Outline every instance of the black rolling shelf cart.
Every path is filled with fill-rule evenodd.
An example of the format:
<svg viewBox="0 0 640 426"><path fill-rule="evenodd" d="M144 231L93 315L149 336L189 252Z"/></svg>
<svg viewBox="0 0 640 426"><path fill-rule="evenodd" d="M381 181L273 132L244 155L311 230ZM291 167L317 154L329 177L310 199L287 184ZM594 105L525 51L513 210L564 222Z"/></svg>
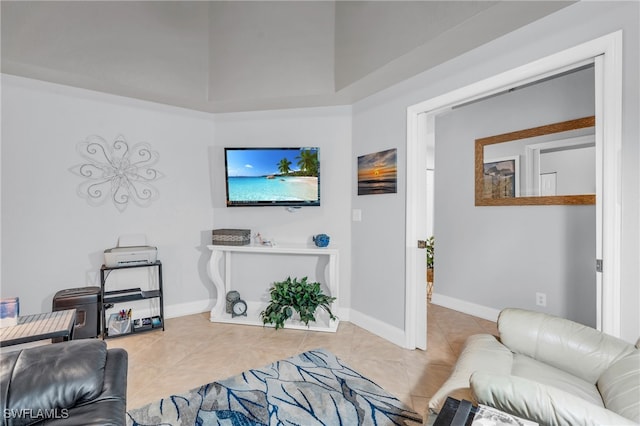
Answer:
<svg viewBox="0 0 640 426"><path fill-rule="evenodd" d="M102 314L102 335L103 339L150 331L165 330L164 317L163 286L162 271L162 263L158 260L153 263L145 263L131 264L109 267L103 264L100 270ZM112 336L108 336L108 325L106 315L106 310L120 303L150 299L159 298L159 317L161 322L161 326L134 330L132 324L130 332L117 334ZM120 290L106 291L106 282L109 275L113 270L118 270L136 268L144 268L150 268L157 267L158 276L158 290L143 291L141 288L132 288Z"/></svg>

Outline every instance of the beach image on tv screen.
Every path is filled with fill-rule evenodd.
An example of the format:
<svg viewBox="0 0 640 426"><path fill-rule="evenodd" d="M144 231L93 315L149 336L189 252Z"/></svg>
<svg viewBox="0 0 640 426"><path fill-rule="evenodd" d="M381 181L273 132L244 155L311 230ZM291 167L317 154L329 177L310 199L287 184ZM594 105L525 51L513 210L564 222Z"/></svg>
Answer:
<svg viewBox="0 0 640 426"><path fill-rule="evenodd" d="M318 202L318 181L319 165L317 148L302 148L300 149L226 149L228 203L275 202Z"/></svg>

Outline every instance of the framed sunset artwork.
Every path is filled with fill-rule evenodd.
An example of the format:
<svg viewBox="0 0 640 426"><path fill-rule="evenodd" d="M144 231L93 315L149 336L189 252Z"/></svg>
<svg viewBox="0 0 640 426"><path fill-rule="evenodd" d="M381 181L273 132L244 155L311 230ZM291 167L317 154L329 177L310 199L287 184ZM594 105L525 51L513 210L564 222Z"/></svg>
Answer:
<svg viewBox="0 0 640 426"><path fill-rule="evenodd" d="M387 150L361 156L358 157L358 195L366 195L392 193L397 193L397 148Z"/></svg>

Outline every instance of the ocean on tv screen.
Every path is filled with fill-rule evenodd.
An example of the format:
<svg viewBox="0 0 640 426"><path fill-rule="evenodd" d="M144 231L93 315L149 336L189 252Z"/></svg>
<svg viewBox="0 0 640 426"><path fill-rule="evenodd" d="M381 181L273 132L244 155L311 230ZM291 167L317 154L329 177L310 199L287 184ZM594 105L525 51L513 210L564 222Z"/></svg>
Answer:
<svg viewBox="0 0 640 426"><path fill-rule="evenodd" d="M289 201L314 202L318 200L318 177L310 176L287 176L267 175L269 176L232 177L228 177L228 198L230 202L252 202Z"/></svg>

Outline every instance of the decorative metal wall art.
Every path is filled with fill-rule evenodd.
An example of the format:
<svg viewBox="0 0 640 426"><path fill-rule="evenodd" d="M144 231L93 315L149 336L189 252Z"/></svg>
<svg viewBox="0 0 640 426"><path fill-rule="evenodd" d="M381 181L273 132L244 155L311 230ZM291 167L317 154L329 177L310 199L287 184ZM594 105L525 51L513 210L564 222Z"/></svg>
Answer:
<svg viewBox="0 0 640 426"><path fill-rule="evenodd" d="M77 153L86 161L71 168L71 172L85 179L77 188L78 195L86 200L92 206L103 205L109 198L121 213L126 209L130 201L141 207L147 207L159 197L159 192L151 183L164 175L153 167L160 160L157 152L152 150L148 143L138 143L130 148L124 137L120 134L111 145L101 136L91 135L76 145Z"/></svg>

